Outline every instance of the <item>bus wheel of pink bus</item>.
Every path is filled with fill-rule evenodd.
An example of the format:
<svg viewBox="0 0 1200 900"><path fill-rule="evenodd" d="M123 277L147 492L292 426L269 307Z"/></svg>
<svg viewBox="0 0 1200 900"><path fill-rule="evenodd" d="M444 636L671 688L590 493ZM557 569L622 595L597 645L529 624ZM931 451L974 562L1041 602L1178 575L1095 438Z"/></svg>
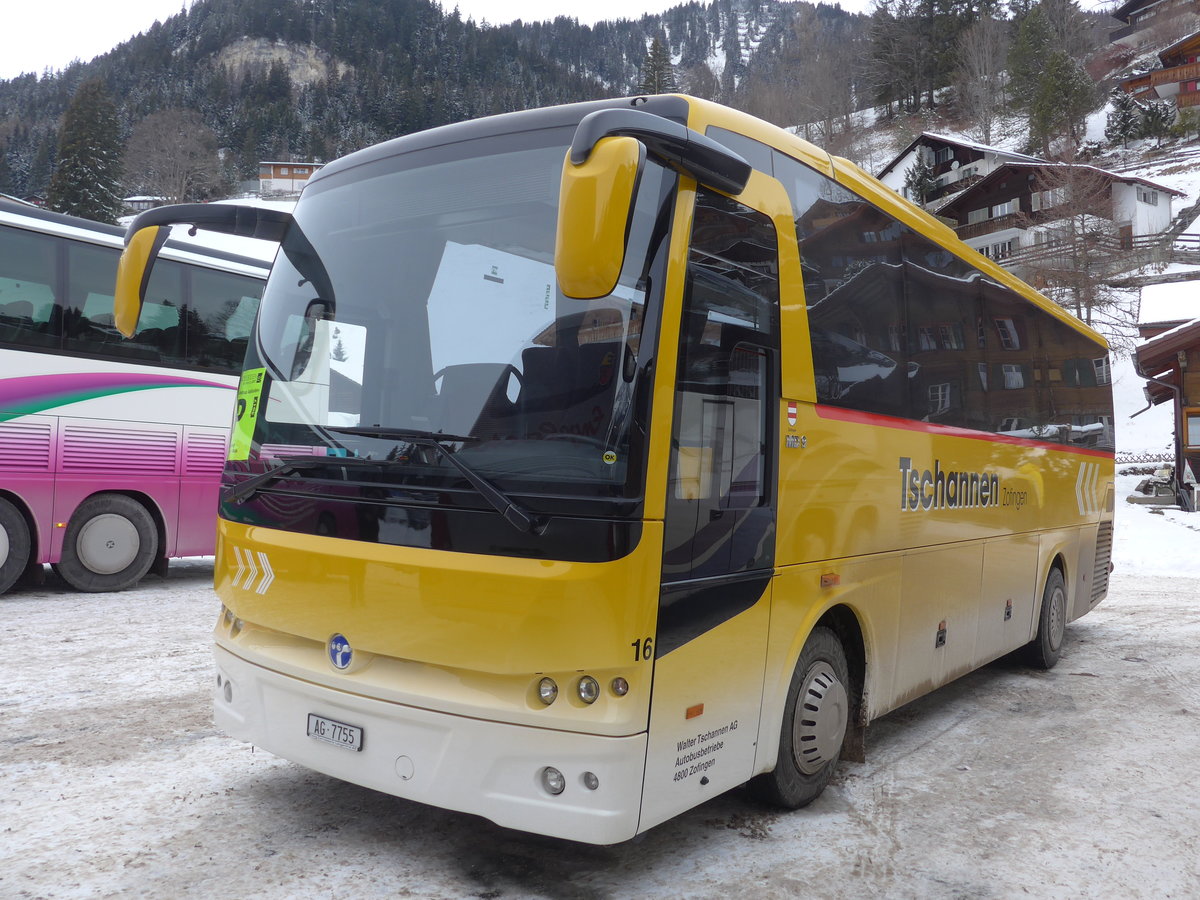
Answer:
<svg viewBox="0 0 1200 900"><path fill-rule="evenodd" d="M837 635L829 628L819 627L813 630L799 656L788 693L783 718L777 763L773 771L755 777L751 783L752 790L761 799L773 805L793 809L807 805L823 791L839 759L848 728L851 704L847 687L850 682L845 652Z"/></svg>
<svg viewBox="0 0 1200 900"><path fill-rule="evenodd" d="M0 498L0 593L7 592L22 574L27 566L31 550L30 534L27 523L17 508L6 500Z"/></svg>
<svg viewBox="0 0 1200 900"><path fill-rule="evenodd" d="M92 592L117 591L130 587L144 576L155 560L158 550L157 530L151 516L141 504L125 495L115 494L101 494L90 498L79 506L68 523L60 562L54 568L67 583L78 590Z"/></svg>

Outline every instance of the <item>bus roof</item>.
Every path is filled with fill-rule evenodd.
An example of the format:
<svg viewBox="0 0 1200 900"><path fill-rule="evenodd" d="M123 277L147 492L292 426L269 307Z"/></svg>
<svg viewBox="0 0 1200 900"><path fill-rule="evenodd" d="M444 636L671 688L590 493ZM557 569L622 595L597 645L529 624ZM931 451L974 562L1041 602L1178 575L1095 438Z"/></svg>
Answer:
<svg viewBox="0 0 1200 900"><path fill-rule="evenodd" d="M46 233L113 247L123 249L126 230L123 226L113 225L64 214L0 198L0 224L16 224ZM271 265L261 259L169 238L164 247L164 258L183 258L193 262L206 263L224 268L235 266L251 268L264 275Z"/></svg>

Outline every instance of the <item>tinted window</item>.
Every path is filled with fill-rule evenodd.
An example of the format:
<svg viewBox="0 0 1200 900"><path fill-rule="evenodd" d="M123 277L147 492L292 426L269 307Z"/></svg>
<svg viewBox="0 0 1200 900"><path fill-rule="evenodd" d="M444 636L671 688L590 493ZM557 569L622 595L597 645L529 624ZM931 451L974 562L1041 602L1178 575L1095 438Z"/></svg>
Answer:
<svg viewBox="0 0 1200 900"><path fill-rule="evenodd" d="M751 570L770 565L773 549L773 515L769 504L770 417L779 393L772 352L778 341L778 275L776 234L769 217L713 192L700 188L697 197L685 293L675 403L674 435L669 488L664 573L668 581Z"/></svg>
<svg viewBox="0 0 1200 900"><path fill-rule="evenodd" d="M797 228L811 338L818 401L901 418L910 414L910 359L912 340L905 305L905 229L888 216L814 170L782 154L775 153L775 173L790 194Z"/></svg>
<svg viewBox="0 0 1200 900"><path fill-rule="evenodd" d="M231 371L240 371L262 288L262 283L246 277L194 267L191 271L191 301L188 308L186 343L187 363Z"/></svg>
<svg viewBox="0 0 1200 900"><path fill-rule="evenodd" d="M0 342L129 360L239 373L263 284L260 280L159 259L153 268L136 333L127 340L114 329L113 293L119 250L9 227L0 227Z"/></svg>
<svg viewBox="0 0 1200 900"><path fill-rule="evenodd" d="M56 261L60 241L53 237L0 226L0 341L22 344L53 345L58 341L50 332L57 290Z"/></svg>

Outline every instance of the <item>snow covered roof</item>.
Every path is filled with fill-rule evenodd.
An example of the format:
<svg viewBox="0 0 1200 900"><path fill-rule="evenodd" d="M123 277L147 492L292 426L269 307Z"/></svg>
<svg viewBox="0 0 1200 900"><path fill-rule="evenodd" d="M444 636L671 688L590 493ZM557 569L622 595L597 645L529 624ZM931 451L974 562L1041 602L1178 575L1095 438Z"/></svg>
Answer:
<svg viewBox="0 0 1200 900"><path fill-rule="evenodd" d="M1135 367L1139 375L1148 379L1152 377L1157 380L1149 385L1147 396L1155 406L1172 398L1175 393L1163 382L1179 386L1178 353L1200 348L1200 319L1193 319L1142 343L1134 351Z"/></svg>
<svg viewBox="0 0 1200 900"><path fill-rule="evenodd" d="M1009 159L1035 162L1043 161L1035 157L977 142L961 137L953 136L932 132L922 132L907 145L899 154L876 174L875 178L881 178L893 169L913 148L922 143L934 143L949 144L984 153L993 153Z"/></svg>
<svg viewBox="0 0 1200 900"><path fill-rule="evenodd" d="M1166 65L1169 57L1193 44L1200 44L1200 31L1195 31L1186 36L1158 52L1159 59Z"/></svg>
<svg viewBox="0 0 1200 900"><path fill-rule="evenodd" d="M1136 350L1139 362L1148 364L1151 369L1158 361L1173 358L1175 353L1186 345L1200 345L1200 319L1192 319L1150 339L1138 346Z"/></svg>

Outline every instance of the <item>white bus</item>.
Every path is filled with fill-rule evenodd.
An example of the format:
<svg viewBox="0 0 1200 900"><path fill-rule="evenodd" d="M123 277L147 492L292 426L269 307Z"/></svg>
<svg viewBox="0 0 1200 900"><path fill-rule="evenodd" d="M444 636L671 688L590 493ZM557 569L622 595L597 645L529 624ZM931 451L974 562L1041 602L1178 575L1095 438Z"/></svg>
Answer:
<svg viewBox="0 0 1200 900"><path fill-rule="evenodd" d="M227 446L237 379L269 264L260 260L168 241L147 283L147 303L132 341L123 341L112 325L112 296L123 229L0 200L0 593L8 590L24 575L34 578L48 562L68 584L82 591L120 590L133 584L152 569L163 572L169 558L214 553L217 492Z"/></svg>

